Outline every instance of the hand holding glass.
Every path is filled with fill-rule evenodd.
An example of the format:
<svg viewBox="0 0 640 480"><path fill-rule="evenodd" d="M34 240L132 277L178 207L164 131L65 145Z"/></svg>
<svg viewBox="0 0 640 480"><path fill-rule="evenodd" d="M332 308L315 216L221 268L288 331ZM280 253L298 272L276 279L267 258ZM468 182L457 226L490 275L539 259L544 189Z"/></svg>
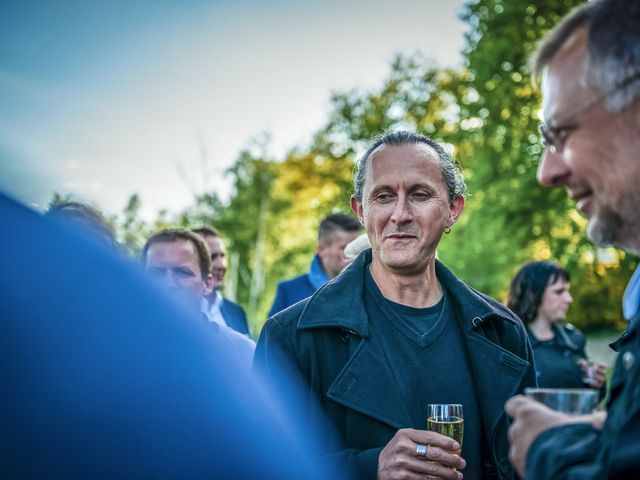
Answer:
<svg viewBox="0 0 640 480"><path fill-rule="evenodd" d="M454 439L462 446L464 428L463 423L463 408L461 404L429 404L427 418L427 430L433 431ZM461 450L454 452L459 455Z"/></svg>

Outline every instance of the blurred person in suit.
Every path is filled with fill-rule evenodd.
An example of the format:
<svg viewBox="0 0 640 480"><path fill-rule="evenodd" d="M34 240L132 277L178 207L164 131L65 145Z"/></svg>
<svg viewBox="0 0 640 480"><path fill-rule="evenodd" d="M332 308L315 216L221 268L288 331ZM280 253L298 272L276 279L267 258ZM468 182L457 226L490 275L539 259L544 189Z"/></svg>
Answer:
<svg viewBox="0 0 640 480"><path fill-rule="evenodd" d="M267 317L270 317L301 300L310 296L317 290L331 279L337 276L350 261L344 254L344 250L348 243L358 237L361 227L356 218L343 213L334 213L324 217L319 226L316 253L311 262L309 272L281 282L277 285L276 295Z"/></svg>
<svg viewBox="0 0 640 480"><path fill-rule="evenodd" d="M225 244L218 231L212 227L200 227L191 231L202 237L209 249L211 261L212 290L209 294L205 295L206 302L203 306L208 315L210 320L219 324L223 324L246 336L250 336L250 330L248 321L245 313L242 307L238 304L222 296L222 290L227 269L227 254Z"/></svg>
<svg viewBox="0 0 640 480"><path fill-rule="evenodd" d="M210 272L211 268L210 253L204 241L199 235L184 229L164 229L155 233L148 239L143 248L141 258L145 270L156 278L167 291L176 298L183 301L193 316L198 316L209 321L207 313L202 311L202 300L212 291L213 279ZM217 333L226 338L235 345L237 354L242 360L242 364L250 369L255 343L250 339L227 326L216 322L208 322Z"/></svg>

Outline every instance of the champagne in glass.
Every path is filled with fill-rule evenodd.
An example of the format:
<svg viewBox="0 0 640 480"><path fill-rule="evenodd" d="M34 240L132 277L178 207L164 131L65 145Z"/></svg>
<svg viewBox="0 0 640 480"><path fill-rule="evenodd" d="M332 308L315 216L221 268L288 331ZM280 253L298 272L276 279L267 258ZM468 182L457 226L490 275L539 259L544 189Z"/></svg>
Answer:
<svg viewBox="0 0 640 480"><path fill-rule="evenodd" d="M462 446L464 426L463 421L463 408L461 404L428 404L427 426L427 430L433 431L454 439ZM460 450L453 453L460 454Z"/></svg>

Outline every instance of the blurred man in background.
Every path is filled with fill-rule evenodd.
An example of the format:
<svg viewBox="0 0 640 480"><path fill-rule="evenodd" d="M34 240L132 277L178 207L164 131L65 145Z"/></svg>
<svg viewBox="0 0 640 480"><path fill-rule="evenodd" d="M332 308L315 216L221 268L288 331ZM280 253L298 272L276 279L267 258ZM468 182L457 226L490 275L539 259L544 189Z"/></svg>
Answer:
<svg viewBox="0 0 640 480"><path fill-rule="evenodd" d="M210 293L205 296L206 303L203 305L204 309L208 314L210 320L219 324L225 325L244 335L249 336L250 331L246 315L242 307L238 304L223 297L222 292L223 284L227 269L227 254L225 245L217 230L211 227L203 227L192 230L204 240L208 247L210 253L211 265L212 289Z"/></svg>
<svg viewBox="0 0 640 480"><path fill-rule="evenodd" d="M210 262L208 249L200 237L193 233L182 229L166 229L154 233L146 242L142 250L142 262L145 270L161 281L164 286L185 301L193 314L200 314L202 298L211 292L213 281L210 273Z"/></svg>
<svg viewBox="0 0 640 480"><path fill-rule="evenodd" d="M344 255L345 246L358 236L360 229L360 225L356 219L343 213L335 213L326 216L321 222L319 226L316 254L311 263L309 272L279 283L277 287L276 295L268 315L270 317L301 300L310 296L325 283L339 274L350 260Z"/></svg>
<svg viewBox="0 0 640 480"><path fill-rule="evenodd" d="M67 222L79 228L82 233L96 241L100 242L107 247L120 251L120 248L117 242L112 228L108 225L103 216L98 210L86 204L75 201L65 201L52 204L45 213L45 216L54 218L63 222Z"/></svg>
<svg viewBox="0 0 640 480"><path fill-rule="evenodd" d="M212 290L213 280L210 271L210 256L207 246L199 235L184 229L166 229L155 233L146 242L142 251L142 262L145 270L153 275L172 295L185 303L191 315L208 320L206 312L202 312L202 301ZM212 322L212 326L220 335L228 338L236 347L239 356L242 360L243 365L250 366L255 345L253 341L223 324Z"/></svg>

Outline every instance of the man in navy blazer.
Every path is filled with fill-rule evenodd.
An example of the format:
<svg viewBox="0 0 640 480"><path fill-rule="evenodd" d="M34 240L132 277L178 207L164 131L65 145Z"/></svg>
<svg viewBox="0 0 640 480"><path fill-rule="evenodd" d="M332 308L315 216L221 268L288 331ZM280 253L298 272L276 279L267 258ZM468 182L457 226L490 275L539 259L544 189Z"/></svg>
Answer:
<svg viewBox="0 0 640 480"><path fill-rule="evenodd" d="M268 315L270 317L301 300L310 296L323 285L331 279L338 275L350 260L344 254L345 246L359 235L360 225L356 219L343 213L335 213L327 216L322 220L319 226L317 248L317 252L311 263L309 272L281 282L278 284L275 298Z"/></svg>
<svg viewBox="0 0 640 480"><path fill-rule="evenodd" d="M227 268L226 249L223 241L219 233L215 228L209 227L202 227L192 230L203 238L209 249L211 256L211 274L213 278L213 283L212 292L205 297L207 303L205 309L212 322L223 324L244 335L250 336L250 332L246 314L241 306L223 297L221 291Z"/></svg>

